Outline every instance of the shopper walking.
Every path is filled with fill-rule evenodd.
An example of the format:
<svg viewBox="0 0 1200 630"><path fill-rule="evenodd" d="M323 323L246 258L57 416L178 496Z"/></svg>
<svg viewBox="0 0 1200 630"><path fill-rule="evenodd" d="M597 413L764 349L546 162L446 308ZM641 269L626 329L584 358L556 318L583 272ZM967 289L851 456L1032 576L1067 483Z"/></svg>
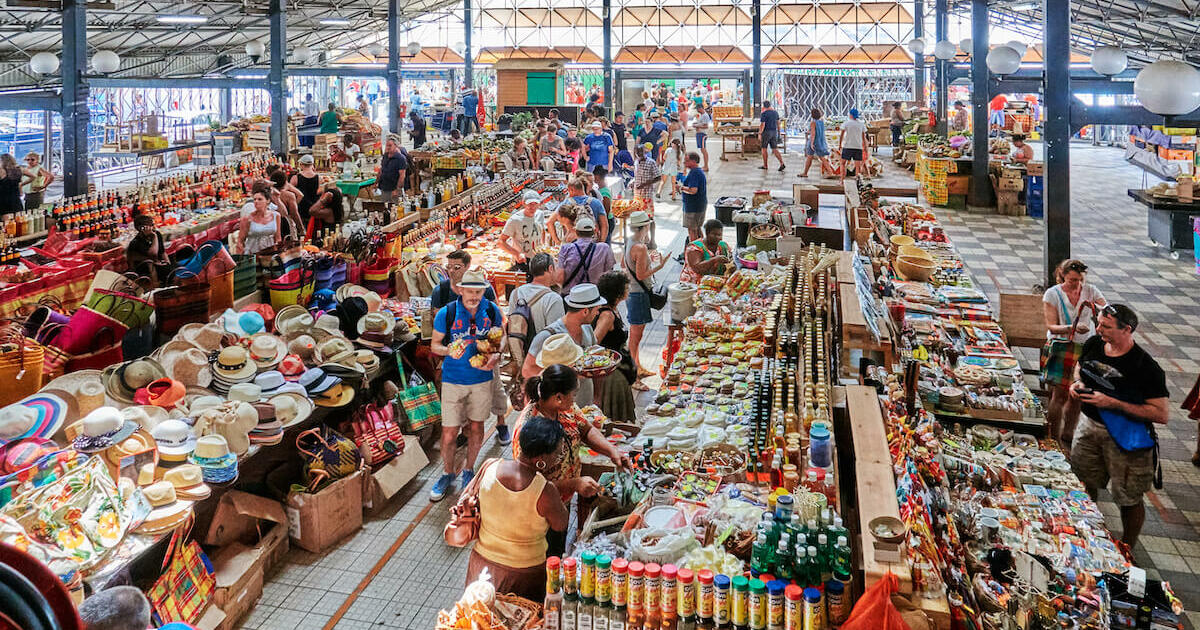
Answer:
<svg viewBox="0 0 1200 630"><path fill-rule="evenodd" d="M600 308L592 325L600 346L619 353L620 361L616 370L604 378L601 396L597 403L606 417L616 422L636 422L632 385L638 378L628 347L628 330L617 309L626 299L629 294L630 278L623 270L613 270L602 275L597 285L600 295L607 303Z"/></svg>
<svg viewBox="0 0 1200 630"><path fill-rule="evenodd" d="M688 240L693 241L700 237L700 228L703 223L707 208L707 182L706 173L700 167L700 156L694 152L689 152L685 160L685 166L688 170L681 187L683 198L683 225L688 231Z"/></svg>
<svg viewBox="0 0 1200 630"><path fill-rule="evenodd" d="M385 143L384 151L377 180L377 186L383 202L395 202L403 194L406 187L408 160L400 148L401 140L394 134L389 134Z"/></svg>
<svg viewBox="0 0 1200 630"><path fill-rule="evenodd" d="M427 125L426 121L415 108L409 111L409 118L412 128L410 135L414 150L419 148L427 142Z"/></svg>
<svg viewBox="0 0 1200 630"><path fill-rule="evenodd" d="M598 288L593 284L584 284L575 287L564 300L565 312L562 318L550 324L533 338L521 373L527 380L555 361L545 361L545 357L540 357L548 341L553 335L566 334L572 342L582 348L589 348L597 344L592 324L600 307L605 305L606 301L600 296ZM592 382L589 378L582 383L578 399L582 407L594 403Z"/></svg>
<svg viewBox="0 0 1200 630"><path fill-rule="evenodd" d="M703 169L708 172L709 166L709 155L707 149L707 139L712 120L711 116L706 110L703 104L703 98L699 96L696 100L696 114L694 120L694 125L696 136L696 147L703 157Z"/></svg>
<svg viewBox="0 0 1200 630"><path fill-rule="evenodd" d="M1048 341L1055 339L1065 340L1073 335L1074 342L1084 343L1095 335L1093 321L1100 308L1106 304L1106 300L1098 288L1086 282L1087 265L1077 259L1068 259L1061 262L1055 270L1056 284L1045 291L1043 297L1043 312ZM1069 394L1069 382L1059 386L1051 386L1049 403L1046 415L1048 436L1058 440L1069 450L1072 443L1080 411L1080 401Z"/></svg>
<svg viewBox="0 0 1200 630"><path fill-rule="evenodd" d="M668 144L671 144L678 140L682 151L685 141L685 126L681 120L681 117L677 114L672 114L668 121Z"/></svg>
<svg viewBox="0 0 1200 630"><path fill-rule="evenodd" d="M478 112L479 98L474 90L465 89L462 94L461 104L463 109L463 113L461 119L460 131L464 137L469 136L471 133L480 131Z"/></svg>
<svg viewBox="0 0 1200 630"><path fill-rule="evenodd" d="M491 286L483 271L466 271L455 287L461 297L438 310L434 323L431 344L433 353L444 358L442 365L442 421L441 450L444 472L431 489L430 501L439 501L452 489L456 473L454 451L456 438L461 429L467 435L467 457L461 480L464 488L474 476L474 464L482 444L483 426L493 408L494 369L498 364L499 353L488 354L484 366L476 368L470 360L478 353L474 340L487 335L493 327L502 327L503 319L499 307L483 296ZM507 345L501 340L499 347Z"/></svg>
<svg viewBox="0 0 1200 630"><path fill-rule="evenodd" d="M496 459L485 465L478 489L479 515L479 534L468 561L466 584L473 583L486 568L496 592L512 593L535 601L545 595L548 538L562 538L568 526L569 514L558 490L545 476L545 471L556 469L561 465L566 434L560 422L541 416L533 416L523 422L516 455L513 460Z"/></svg>
<svg viewBox="0 0 1200 630"><path fill-rule="evenodd" d="M608 225L606 212L602 201L590 195L591 185L584 177L575 177L568 182L567 191L569 196L567 201L588 208L594 220L593 224L597 241L605 243L608 239ZM575 228L580 231L578 219Z"/></svg>
<svg viewBox="0 0 1200 630"><path fill-rule="evenodd" d="M615 259L610 245L601 241L596 236L596 222L591 216L583 215L576 219L574 227L578 237L575 241L560 248L557 263L563 274L561 289L564 295L568 294L574 286L581 284L595 284L602 274L614 268Z"/></svg>
<svg viewBox="0 0 1200 630"><path fill-rule="evenodd" d="M651 122L646 132L643 136L643 142L648 143L652 145L651 154L654 159L658 160L665 142L668 129L667 123L663 122L661 114L656 111L650 115Z"/></svg>
<svg viewBox="0 0 1200 630"><path fill-rule="evenodd" d="M1107 486L1120 510L1123 543L1132 549L1136 544L1145 520L1144 494L1162 480L1156 478L1157 443L1153 424L1167 425L1168 419L1168 393L1163 370L1155 360L1132 339L1139 322L1133 310L1123 304L1111 304L1101 308L1095 335L1084 344L1076 368L1077 379L1071 386L1071 395L1081 400L1082 414L1071 451L1071 466L1094 502L1099 500L1099 489Z"/></svg>
<svg viewBox="0 0 1200 630"><path fill-rule="evenodd" d="M683 171L683 148L678 139L672 139L670 145L663 154L661 169L661 176L655 198L661 199L664 186L670 186L670 197L672 201L676 200L680 185L680 175Z"/></svg>
<svg viewBox="0 0 1200 630"><path fill-rule="evenodd" d="M711 219L703 224L704 239L691 241L686 248L684 253L685 265L680 277L681 281L699 285L704 276L711 275L723 276L731 269L733 260L730 247L723 240L723 225L718 219Z"/></svg>
<svg viewBox="0 0 1200 630"><path fill-rule="evenodd" d="M249 212L243 212L240 219L236 253L243 254L256 254L261 251L274 248L283 242L280 226L280 215L270 201L271 187L265 180L260 180L253 185Z"/></svg>
<svg viewBox="0 0 1200 630"><path fill-rule="evenodd" d="M768 150L772 153L779 163L778 171L783 172L786 167L779 148L781 140L779 126L780 117L777 111L773 109L771 102L764 100L762 104L762 110L760 114L759 136L761 149L762 163L761 170L766 170L768 166Z"/></svg>
<svg viewBox="0 0 1200 630"><path fill-rule="evenodd" d="M582 140L587 149L586 172L590 173L598 166L602 166L607 170L611 170L613 156L616 150L613 138L604 131L602 122L593 122L590 127L592 133Z"/></svg>
<svg viewBox="0 0 1200 630"><path fill-rule="evenodd" d="M17 213L23 210L20 195L20 187L23 175L15 159L11 154L6 153L0 156L0 218L7 220Z"/></svg>
<svg viewBox="0 0 1200 630"><path fill-rule="evenodd" d="M869 173L866 168L865 156L869 144L867 138L867 127L859 119L859 112L857 108L850 108L849 113L849 118L842 126L842 132L839 144L839 153L842 161L841 178L843 182L852 165L855 173L869 179Z"/></svg>
<svg viewBox="0 0 1200 630"><path fill-rule="evenodd" d="M319 121L320 127L319 132L323 134L336 134L342 121L341 114L336 111L335 103L329 102L327 111L321 114Z"/></svg>
<svg viewBox="0 0 1200 630"><path fill-rule="evenodd" d="M629 216L628 223L631 230L631 244L626 250L622 263L631 280L626 305L626 313L629 325L629 348L631 359L636 370L636 377L632 382L633 389L643 391L649 389L640 379L655 375L642 367L639 353L641 340L646 326L652 321L652 316L648 293L653 290L655 274L664 268L669 261L668 257L659 255L657 262L651 259L649 243L651 242L653 221L649 215L643 211L635 211Z"/></svg>
<svg viewBox="0 0 1200 630"><path fill-rule="evenodd" d="M521 309L528 309L529 326L526 342L531 342L538 332L545 329L552 323L561 319L565 313L564 299L553 288L560 280L558 270L551 255L545 252L539 252L530 258L528 275L529 282L516 288L510 296L508 313L510 317ZM524 360L524 352L519 359Z"/></svg>
<svg viewBox="0 0 1200 630"><path fill-rule="evenodd" d="M828 159L829 151L826 135L825 123L823 119L823 112L817 108L813 108L810 113L811 119L806 139L805 152L806 157L803 171L799 176L806 179L814 159L820 162L821 175L832 174L834 170Z"/></svg>
<svg viewBox="0 0 1200 630"><path fill-rule="evenodd" d="M44 202L45 190L55 181L54 174L40 165L40 155L34 151L25 155L26 167L22 169L22 191L24 195L24 210L29 211L37 210Z"/></svg>
<svg viewBox="0 0 1200 630"><path fill-rule="evenodd" d="M298 202L298 211L303 224L307 225L309 218L309 209L318 200L319 182L319 177L316 172L312 155L305 155L300 158L298 172L291 177L290 184L301 192L301 196Z"/></svg>

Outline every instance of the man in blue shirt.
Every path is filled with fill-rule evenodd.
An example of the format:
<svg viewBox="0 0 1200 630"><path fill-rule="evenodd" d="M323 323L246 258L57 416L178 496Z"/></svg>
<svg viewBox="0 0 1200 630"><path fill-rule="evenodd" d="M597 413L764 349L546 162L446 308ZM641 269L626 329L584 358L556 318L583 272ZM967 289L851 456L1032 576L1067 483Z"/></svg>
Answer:
<svg viewBox="0 0 1200 630"><path fill-rule="evenodd" d="M648 132L643 135L642 142L653 144L652 157L658 161L659 153L664 143L665 137L668 127L662 120L661 114L656 111L651 114L651 118L653 122Z"/></svg>
<svg viewBox="0 0 1200 630"><path fill-rule="evenodd" d="M461 482L465 488L474 476L473 468L482 444L484 423L490 414L492 405L494 369L498 362L500 349L507 345L502 335L492 343L488 333L494 328L503 329L503 317L498 306L483 296L490 284L482 271L473 270L465 272L457 286L461 298L440 309L435 318L430 349L443 358L442 419L441 448L444 472L431 489L430 501L439 501L450 491L454 483L455 439L464 426L467 439L467 458ZM480 353L480 342L488 343L487 353Z"/></svg>
<svg viewBox="0 0 1200 630"><path fill-rule="evenodd" d="M470 267L472 259L470 253L460 249L452 252L446 256L446 268L448 279L442 281L433 291L431 295L431 308L434 314L444 306L459 299L459 295L454 289L462 279L464 274ZM487 300L496 302L496 294L489 284L484 295Z"/></svg>
<svg viewBox="0 0 1200 630"><path fill-rule="evenodd" d="M472 128L476 131L480 131L479 121L477 116L479 100L475 92L471 90L465 90L461 101L464 111L462 117L462 123L460 130L464 137L472 133Z"/></svg>
<svg viewBox="0 0 1200 630"><path fill-rule="evenodd" d="M591 134L582 140L587 149L587 163L586 168L587 172L593 172L598 165L611 172L612 158L616 150L612 136L604 132L602 123L594 121L591 125Z"/></svg>
<svg viewBox="0 0 1200 630"><path fill-rule="evenodd" d="M700 165L700 155L695 152L690 152L686 155L685 163L688 173L682 184L683 225L688 231L688 241L692 242L700 238L700 231L703 224L707 206L707 187L706 176Z"/></svg>
<svg viewBox="0 0 1200 630"><path fill-rule="evenodd" d="M589 195L589 186L582 178L576 177L568 182L568 201L578 205L587 207L591 210L596 226L596 233L595 238L597 242L608 242L609 236L607 214L601 201Z"/></svg>
<svg viewBox="0 0 1200 630"><path fill-rule="evenodd" d="M763 106L760 116L760 127L759 132L760 136L762 163L761 170L766 170L768 166L768 148L780 163L778 171L783 172L785 168L784 160L779 149L781 139L779 128L780 117L777 111L773 109L770 101L763 101Z"/></svg>

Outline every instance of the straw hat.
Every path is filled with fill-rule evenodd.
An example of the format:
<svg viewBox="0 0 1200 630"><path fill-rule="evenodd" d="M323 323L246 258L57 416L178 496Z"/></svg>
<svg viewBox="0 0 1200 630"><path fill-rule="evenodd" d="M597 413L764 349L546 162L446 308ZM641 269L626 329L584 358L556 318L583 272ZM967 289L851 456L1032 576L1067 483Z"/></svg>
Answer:
<svg viewBox="0 0 1200 630"><path fill-rule="evenodd" d="M344 338L340 337L331 337L317 346L315 357L319 363L343 362L348 359L352 361L355 350L352 344Z"/></svg>
<svg viewBox="0 0 1200 630"><path fill-rule="evenodd" d="M288 305L278 311L275 318L275 328L276 332L283 335L287 335L300 330L306 329L312 326L314 322L312 316L303 306L297 305Z"/></svg>
<svg viewBox="0 0 1200 630"><path fill-rule="evenodd" d="M221 346L222 339L225 335L225 331L221 325L216 323L211 323L201 326L197 326L193 328L188 328L189 325L183 327L176 336L178 336L202 349L215 349Z"/></svg>
<svg viewBox="0 0 1200 630"><path fill-rule="evenodd" d="M297 382L304 387L306 391L310 396L320 394L341 382L341 378L327 374L322 368L311 368L304 373Z"/></svg>
<svg viewBox="0 0 1200 630"><path fill-rule="evenodd" d="M201 436L218 435L224 439L229 449L239 456L246 454L250 448L249 431L258 423L258 414L250 403L240 402L231 402L216 408L207 410L199 414L196 419L196 427Z"/></svg>
<svg viewBox="0 0 1200 630"><path fill-rule="evenodd" d="M0 409L0 444L27 438L47 438L53 436L62 425L67 409L67 403L54 394L41 392Z"/></svg>
<svg viewBox="0 0 1200 630"><path fill-rule="evenodd" d="M150 450L157 450L156 441L149 432L139 426L129 437L104 451L105 458L114 466L120 467L122 459Z"/></svg>
<svg viewBox="0 0 1200 630"><path fill-rule="evenodd" d="M486 275L482 270L475 269L471 269L464 272L462 278L457 285L457 288L464 288L485 289L491 286Z"/></svg>
<svg viewBox="0 0 1200 630"><path fill-rule="evenodd" d="M211 489L203 481L203 470L195 464L184 464L166 471L163 475L162 480L171 484L175 490L178 499L197 501L207 498L211 495Z"/></svg>
<svg viewBox="0 0 1200 630"><path fill-rule="evenodd" d="M315 353L317 342L310 334L300 334L289 341L287 345L288 353L296 356L306 363L314 363Z"/></svg>
<svg viewBox="0 0 1200 630"><path fill-rule="evenodd" d="M377 354L370 350L362 349L355 352L355 360L364 370L368 379L374 379L381 368L381 363Z"/></svg>
<svg viewBox="0 0 1200 630"><path fill-rule="evenodd" d="M571 366L584 355L583 349L571 339L567 333L558 333L551 336L545 340L539 353L536 358L536 364L540 367L545 368L557 364Z"/></svg>
<svg viewBox="0 0 1200 630"><path fill-rule="evenodd" d="M652 219L646 211L638 210L631 213L627 221L629 226L632 228L638 228L652 223Z"/></svg>
<svg viewBox="0 0 1200 630"><path fill-rule="evenodd" d="M282 424L285 429L305 421L312 413L314 409L314 404L307 396L292 392L274 395L267 401L275 407L275 416Z"/></svg>
<svg viewBox="0 0 1200 630"><path fill-rule="evenodd" d="M372 292L359 285L347 283L338 287L338 288L335 292L335 297L338 302L341 302L350 297L363 297L367 294Z"/></svg>
<svg viewBox="0 0 1200 630"><path fill-rule="evenodd" d="M204 482L210 484L218 483L225 484L233 482L238 476L237 456L231 452L225 438L220 435L208 435L198 438L195 451L188 457L188 461L199 466L202 470Z"/></svg>
<svg viewBox="0 0 1200 630"><path fill-rule="evenodd" d="M358 321L357 326L358 333L361 335L368 332L382 335L389 336L394 332L396 325L396 321L394 315L387 311L379 311L375 312L370 312Z"/></svg>
<svg viewBox="0 0 1200 630"><path fill-rule="evenodd" d="M149 534L170 531L182 525L187 519L190 513L193 502L178 499L173 485L165 480L148 485L142 491L152 509L149 514L135 532Z"/></svg>
<svg viewBox="0 0 1200 630"><path fill-rule="evenodd" d="M337 316L328 313L324 313L316 320L311 328L328 333L335 336L340 336L343 334L341 328L341 322Z"/></svg>
<svg viewBox="0 0 1200 630"><path fill-rule="evenodd" d="M139 428L150 430L168 418L167 411L163 408L150 405L137 405L121 409L122 417L127 420L131 420L138 424Z"/></svg>
<svg viewBox="0 0 1200 630"><path fill-rule="evenodd" d="M121 442L130 437L138 428L137 423L124 418L119 410L113 407L101 407L84 417L80 422L80 432L73 440L72 446L75 450L84 453L93 453L101 451Z"/></svg>
<svg viewBox="0 0 1200 630"><path fill-rule="evenodd" d="M231 387L226 398L232 402L242 402L251 403L259 401L262 397L262 388L258 385L251 382L237 384Z"/></svg>
<svg viewBox="0 0 1200 630"><path fill-rule="evenodd" d="M377 312L381 310L383 303L382 297L376 291L368 291L360 296L366 303L368 312Z"/></svg>
<svg viewBox="0 0 1200 630"><path fill-rule="evenodd" d="M292 382L297 381L306 369L305 363L298 354L287 354L281 362L278 370L282 375L286 381Z"/></svg>
<svg viewBox="0 0 1200 630"><path fill-rule="evenodd" d="M191 345L173 341L164 347L159 359L170 377L186 386L208 387L212 381L212 376L206 351L195 347L180 348L184 345ZM179 344L174 347L170 344Z"/></svg>
<svg viewBox="0 0 1200 630"><path fill-rule="evenodd" d="M189 414L194 417L206 410L219 407L225 403L225 399L220 396L214 395L204 395L192 399L189 404Z"/></svg>
<svg viewBox="0 0 1200 630"><path fill-rule="evenodd" d="M258 424L249 432L250 443L268 446L281 443L283 435L282 423L276 418L274 405L263 402L253 404L259 416Z"/></svg>
<svg viewBox="0 0 1200 630"><path fill-rule="evenodd" d="M127 404L134 404L134 396L137 390L145 387L151 383L167 376L165 368L156 360L147 357L111 366L105 369L103 376L108 395L115 400Z"/></svg>
<svg viewBox="0 0 1200 630"><path fill-rule="evenodd" d="M66 420L78 420L100 406L108 405L115 406L118 402L108 396L104 383L103 372L99 370L85 369L63 375L45 384L41 391L59 396L67 405Z"/></svg>
<svg viewBox="0 0 1200 630"><path fill-rule="evenodd" d="M257 373L257 366L251 359L250 352L241 346L230 346L221 350L213 367L214 376L216 380L231 383L241 382L251 378Z"/></svg>
<svg viewBox="0 0 1200 630"><path fill-rule="evenodd" d="M155 440L160 458L175 461L181 461L194 451L197 442L197 438L191 427L181 420L169 419L160 423L151 430L152 436Z"/></svg>
<svg viewBox="0 0 1200 630"><path fill-rule="evenodd" d="M353 400L355 393L354 389L341 383L339 383L320 394L313 397L313 403L319 407L333 408L345 406Z"/></svg>
<svg viewBox="0 0 1200 630"><path fill-rule="evenodd" d="M249 350L252 359L260 371L274 369L288 352L287 345L282 338L270 333L261 333L252 336Z"/></svg>
<svg viewBox="0 0 1200 630"><path fill-rule="evenodd" d="M146 463L140 467L137 480L137 486L144 487L151 485L156 481L158 467L153 463Z"/></svg>
<svg viewBox="0 0 1200 630"><path fill-rule="evenodd" d="M154 351L151 356L160 360L165 366L166 362L163 357L170 352L179 353L194 349L199 350L203 350L191 342L177 335L165 344Z"/></svg>

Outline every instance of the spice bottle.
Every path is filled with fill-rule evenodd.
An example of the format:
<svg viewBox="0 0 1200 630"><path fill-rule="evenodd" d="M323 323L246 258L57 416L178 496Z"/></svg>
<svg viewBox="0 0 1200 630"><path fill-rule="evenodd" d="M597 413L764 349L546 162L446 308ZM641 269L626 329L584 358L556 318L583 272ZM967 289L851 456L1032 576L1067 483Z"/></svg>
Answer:
<svg viewBox="0 0 1200 630"><path fill-rule="evenodd" d="M762 580L756 578L749 581L748 598L749 627L753 630L765 630L767 618L767 610L766 587Z"/></svg>
<svg viewBox="0 0 1200 630"><path fill-rule="evenodd" d="M611 571L612 559L607 555L601 555L596 558L596 598L598 602L611 602L612 598L612 569Z"/></svg>
<svg viewBox="0 0 1200 630"><path fill-rule="evenodd" d="M557 556L547 557L546 568L547 581L546 586L546 594L543 606L543 615L544 619L543 626L544 630L560 630L560 617L563 601L563 594L561 593L560 560Z"/></svg>
<svg viewBox="0 0 1200 630"><path fill-rule="evenodd" d="M722 574L714 575L713 582L713 616L715 624L718 628L725 628L729 626L731 622L731 613L730 609L732 593L731 592L731 580L729 576Z"/></svg>
<svg viewBox="0 0 1200 630"><path fill-rule="evenodd" d="M809 587L804 589L804 623L803 630L825 630L824 617L824 606L823 597L821 591L814 587Z"/></svg>
<svg viewBox="0 0 1200 630"><path fill-rule="evenodd" d="M561 561L562 573L562 583L564 599L562 609L561 630L578 630L578 616L579 600L576 582L577 559L573 558L567 558Z"/></svg>
<svg viewBox="0 0 1200 630"><path fill-rule="evenodd" d="M749 583L749 579L744 576L737 576L732 579L731 586L731 603L730 605L731 617L734 627L740 630L749 627L749 613L748 609Z"/></svg>
<svg viewBox="0 0 1200 630"><path fill-rule="evenodd" d="M697 573L698 583L697 613L699 618L703 621L711 622L714 617L714 575L712 571L707 569L702 569Z"/></svg>
<svg viewBox="0 0 1200 630"><path fill-rule="evenodd" d="M680 618L688 620L692 619L695 615L696 603L696 592L693 572L689 569L683 568L678 571L678 596L677 611Z"/></svg>
<svg viewBox="0 0 1200 630"><path fill-rule="evenodd" d="M661 566L655 563L649 563L645 565L644 574L645 593L644 604L645 613L643 626L647 628L655 627L662 621L661 600Z"/></svg>
<svg viewBox="0 0 1200 630"><path fill-rule="evenodd" d="M591 600L595 598L596 575L596 555L590 551L586 551L580 555L581 578L580 579L580 597L585 600Z"/></svg>
<svg viewBox="0 0 1200 630"><path fill-rule="evenodd" d="M662 587L661 605L663 621L677 617L678 593L677 567L672 564L664 564L661 569L662 573L661 583Z"/></svg>
<svg viewBox="0 0 1200 630"><path fill-rule="evenodd" d="M644 567L643 563L635 561L629 564L628 571L628 620L627 624L631 629L640 627L645 617L644 600L645 602Z"/></svg>
<svg viewBox="0 0 1200 630"><path fill-rule="evenodd" d="M612 560L611 569L612 583L611 596L611 600L614 606L625 607L628 603L628 574L629 562L622 558L617 558Z"/></svg>
<svg viewBox="0 0 1200 630"><path fill-rule="evenodd" d="M784 591L785 603L785 626L786 630L803 630L803 602L804 596L802 587L793 584L786 587Z"/></svg>
<svg viewBox="0 0 1200 630"><path fill-rule="evenodd" d="M784 591L787 584L784 580L774 580L767 583L767 627L772 630L781 630L785 622Z"/></svg>

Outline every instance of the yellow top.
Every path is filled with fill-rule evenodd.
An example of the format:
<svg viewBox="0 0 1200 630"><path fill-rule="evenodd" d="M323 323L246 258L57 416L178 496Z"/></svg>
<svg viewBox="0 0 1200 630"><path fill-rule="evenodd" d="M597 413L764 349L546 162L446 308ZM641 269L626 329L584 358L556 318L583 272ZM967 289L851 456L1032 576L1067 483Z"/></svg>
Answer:
<svg viewBox="0 0 1200 630"><path fill-rule="evenodd" d="M547 482L539 472L524 490L514 492L505 487L496 477L500 461L484 470L479 489L480 523L479 538L474 548L484 558L495 563L514 568L528 568L545 563L547 549L546 534L549 528L548 521L538 513L537 503Z"/></svg>

